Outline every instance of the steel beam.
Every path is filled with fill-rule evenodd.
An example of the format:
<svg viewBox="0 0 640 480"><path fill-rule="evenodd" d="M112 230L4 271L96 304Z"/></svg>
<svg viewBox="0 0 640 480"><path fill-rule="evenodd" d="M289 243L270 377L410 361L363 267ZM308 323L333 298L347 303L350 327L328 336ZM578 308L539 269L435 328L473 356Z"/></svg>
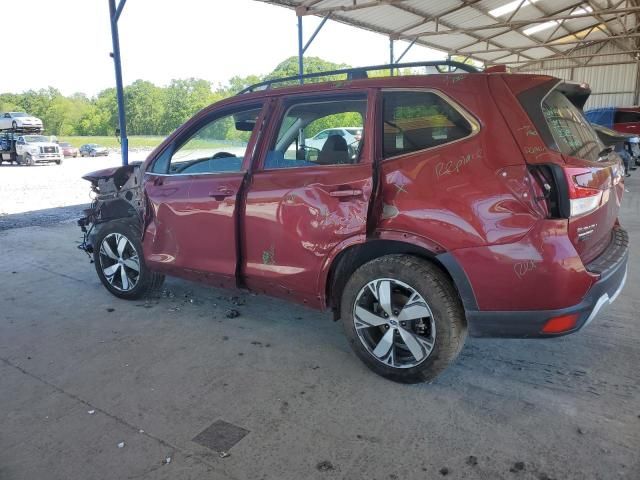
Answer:
<svg viewBox="0 0 640 480"><path fill-rule="evenodd" d="M118 19L124 7L126 0L121 0L116 9L115 0L109 0L110 19L113 49L112 56L114 62L116 82L116 88L118 111L122 160L122 165L128 165L128 141L126 129L126 117L124 101L124 95L119 40L118 23Z"/></svg>

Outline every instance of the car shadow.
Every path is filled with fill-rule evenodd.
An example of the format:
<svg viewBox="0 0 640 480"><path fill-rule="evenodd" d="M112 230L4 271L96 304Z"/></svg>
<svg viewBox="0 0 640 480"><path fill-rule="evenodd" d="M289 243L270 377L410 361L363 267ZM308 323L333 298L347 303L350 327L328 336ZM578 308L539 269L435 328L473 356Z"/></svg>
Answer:
<svg viewBox="0 0 640 480"><path fill-rule="evenodd" d="M59 223L67 222L81 218L84 209L89 208L90 204L78 204L69 206L44 209L5 215L0 214L0 232L17 228L50 226Z"/></svg>

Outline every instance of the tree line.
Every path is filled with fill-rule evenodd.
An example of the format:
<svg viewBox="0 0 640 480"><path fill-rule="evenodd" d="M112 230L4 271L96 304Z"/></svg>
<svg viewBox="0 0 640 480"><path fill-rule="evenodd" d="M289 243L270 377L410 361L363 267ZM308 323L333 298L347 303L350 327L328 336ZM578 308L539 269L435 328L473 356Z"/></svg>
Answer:
<svg viewBox="0 0 640 480"><path fill-rule="evenodd" d="M297 57L290 57L278 65L273 71L266 75L237 76L230 79L227 84L215 86L207 80L192 78L173 80L164 88L144 80L137 80L124 88L128 135L167 135L201 109L217 101L233 95L250 85L264 80L298 75ZM31 90L21 93L0 93L0 111L24 111L43 120L46 133L54 135L113 135L118 124L116 92L114 88L105 89L92 98L80 92L67 97L54 87L38 90ZM316 57L305 58L305 74L349 67L346 65L329 62Z"/></svg>

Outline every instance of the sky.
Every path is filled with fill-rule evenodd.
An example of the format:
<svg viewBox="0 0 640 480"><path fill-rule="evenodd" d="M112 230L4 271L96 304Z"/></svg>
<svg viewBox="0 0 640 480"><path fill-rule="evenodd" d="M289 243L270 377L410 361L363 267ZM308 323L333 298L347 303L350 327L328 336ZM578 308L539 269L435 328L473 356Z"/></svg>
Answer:
<svg viewBox="0 0 640 480"><path fill-rule="evenodd" d="M124 83L129 84L139 78L164 86L175 78L203 78L217 85L236 75L265 74L286 58L297 54L297 18L292 10L251 0L128 0L119 23ZM112 50L107 0L0 0L2 4L2 37L17 46L12 57L15 73L8 76L5 67L0 78L0 93L16 92L53 86L66 95L78 92L94 95L101 90L115 85L113 62L109 55ZM330 61L357 66L389 63L389 37L347 26L329 20L305 54ZM423 61L444 58L445 54L415 45L402 61ZM321 21L317 17L304 17L305 41ZM409 44L396 42L396 56ZM8 17L23 21L7 21Z"/></svg>

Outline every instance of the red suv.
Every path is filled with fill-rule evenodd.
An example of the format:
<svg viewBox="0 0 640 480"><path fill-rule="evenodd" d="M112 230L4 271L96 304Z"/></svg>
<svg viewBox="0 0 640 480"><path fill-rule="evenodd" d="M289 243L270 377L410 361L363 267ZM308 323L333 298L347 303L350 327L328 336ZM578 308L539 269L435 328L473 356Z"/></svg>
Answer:
<svg viewBox="0 0 640 480"><path fill-rule="evenodd" d="M347 80L292 86L270 81L204 109L167 138L143 163L89 174L97 199L79 223L85 234L84 248L93 255L98 276L109 291L120 298L135 299L160 286L166 274L219 286L243 288L334 312L356 354L375 372L390 379L407 383L431 380L457 357L467 335L491 337L555 337L580 330L620 293L626 278L629 239L617 220L624 187L620 159L605 148L580 111L589 93L588 87L540 75L470 72L371 78L354 69ZM360 128L363 136L350 146L341 135L329 136L322 146L310 147L304 141L333 126Z"/></svg>

